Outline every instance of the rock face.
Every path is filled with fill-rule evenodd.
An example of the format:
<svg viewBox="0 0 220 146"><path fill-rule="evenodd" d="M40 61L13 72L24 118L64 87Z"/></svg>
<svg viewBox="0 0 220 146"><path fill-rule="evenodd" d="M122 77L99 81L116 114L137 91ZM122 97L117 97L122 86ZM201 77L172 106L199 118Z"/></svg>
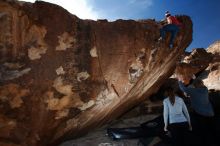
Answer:
<svg viewBox="0 0 220 146"><path fill-rule="evenodd" d="M203 79L204 83L208 88L213 90L220 91L220 41L218 41L208 47L207 50L207 52L211 53L213 57L213 58L209 65L202 73L199 77Z"/></svg>
<svg viewBox="0 0 220 146"><path fill-rule="evenodd" d="M153 20L143 20L139 21L127 20L118 20L113 22L109 22L105 20L91 21L93 20L82 20L71 14L59 6L44 2L38 1L33 4L13 1L0 1L0 8L0 84L0 145L40 146L49 145L55 145L64 140L78 136L117 117L127 110L144 100L144 98L156 92L165 79L169 77L173 72L176 61L192 40L192 23L189 17L183 16L178 17L185 27L179 33L175 41L174 48L170 49L167 46L169 35L164 43L158 43L154 41L159 37L159 24Z"/></svg>
<svg viewBox="0 0 220 146"><path fill-rule="evenodd" d="M184 76L184 80L185 84L189 84L193 76L199 73L208 67L209 63L212 61L213 57L213 55L212 54L207 52L205 49L201 48L196 48L198 49L194 49L189 55L185 56L185 57L182 61L182 62L177 65L175 72L177 75L180 74Z"/></svg>

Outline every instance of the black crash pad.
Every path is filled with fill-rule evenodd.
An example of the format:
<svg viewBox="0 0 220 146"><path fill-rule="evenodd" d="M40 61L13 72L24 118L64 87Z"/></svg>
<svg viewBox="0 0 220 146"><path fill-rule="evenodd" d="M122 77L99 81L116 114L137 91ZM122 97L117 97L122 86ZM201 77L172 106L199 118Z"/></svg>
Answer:
<svg viewBox="0 0 220 146"><path fill-rule="evenodd" d="M166 140L167 136L166 134L163 130L164 125L163 120L163 116L161 115L151 120L146 122L142 124L138 127L120 128L108 128L107 131L107 135L114 140L121 139L128 139L144 137L154 137L158 136L163 139L164 137Z"/></svg>

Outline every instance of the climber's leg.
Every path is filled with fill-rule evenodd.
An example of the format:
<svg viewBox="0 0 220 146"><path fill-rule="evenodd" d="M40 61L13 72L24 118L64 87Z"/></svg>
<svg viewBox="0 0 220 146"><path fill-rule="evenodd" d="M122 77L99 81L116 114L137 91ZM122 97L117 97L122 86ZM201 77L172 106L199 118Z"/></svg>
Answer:
<svg viewBox="0 0 220 146"><path fill-rule="evenodd" d="M167 30L167 26L168 25L164 26L160 29L160 36L159 41L166 39L165 38L165 34Z"/></svg>
<svg viewBox="0 0 220 146"><path fill-rule="evenodd" d="M171 36L169 44L170 47L172 48L174 40L179 30L179 27L173 24L169 26L170 32L171 32Z"/></svg>

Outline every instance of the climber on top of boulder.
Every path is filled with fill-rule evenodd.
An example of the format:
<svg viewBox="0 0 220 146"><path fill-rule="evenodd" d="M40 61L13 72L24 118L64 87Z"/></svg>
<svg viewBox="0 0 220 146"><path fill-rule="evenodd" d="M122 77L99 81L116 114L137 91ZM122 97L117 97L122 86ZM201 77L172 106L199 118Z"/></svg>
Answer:
<svg viewBox="0 0 220 146"><path fill-rule="evenodd" d="M173 46L173 42L175 37L179 30L179 28L182 24L178 21L176 17L171 15L168 10L165 14L166 20L166 24L164 25L163 26L160 30L160 38L158 40L160 41L165 39L165 34L166 32L170 32L171 33L171 37L169 43L169 48L172 48Z"/></svg>

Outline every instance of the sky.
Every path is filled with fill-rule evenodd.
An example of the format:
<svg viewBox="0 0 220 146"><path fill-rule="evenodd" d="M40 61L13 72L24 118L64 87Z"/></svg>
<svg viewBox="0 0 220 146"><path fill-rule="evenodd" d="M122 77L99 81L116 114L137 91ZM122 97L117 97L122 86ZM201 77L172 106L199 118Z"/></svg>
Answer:
<svg viewBox="0 0 220 146"><path fill-rule="evenodd" d="M165 11L169 10L172 15L182 15L182 14L190 16L193 22L193 40L189 47L185 50L190 51L194 48L206 48L213 43L218 40L220 40L220 23L220 0L43 0L48 2L57 4L63 7L73 14L77 16L82 19L91 19L95 20L100 19L108 19L109 21L113 21L119 19L132 19L136 20L141 19L149 19L153 18L159 21L159 20L164 19L164 15ZM36 0L22 0L25 1L33 2Z"/></svg>

